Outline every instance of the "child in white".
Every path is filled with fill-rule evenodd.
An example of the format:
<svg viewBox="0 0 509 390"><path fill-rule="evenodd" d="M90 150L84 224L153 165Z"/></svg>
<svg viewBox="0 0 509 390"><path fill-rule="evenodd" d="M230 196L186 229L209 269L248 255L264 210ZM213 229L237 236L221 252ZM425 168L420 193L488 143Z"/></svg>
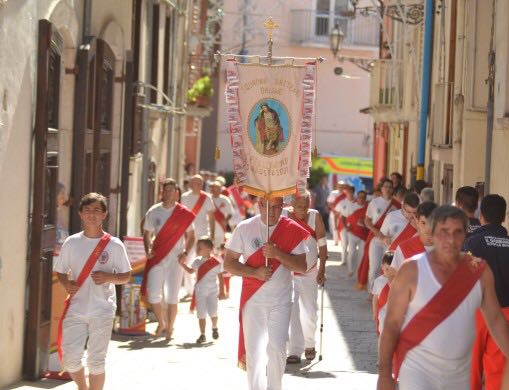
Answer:
<svg viewBox="0 0 509 390"><path fill-rule="evenodd" d="M212 240L207 237L201 237L197 243L197 253L199 257L195 259L190 267L187 266L184 258L180 263L183 268L189 273L196 273L200 276L200 268L203 267L211 268L204 274L199 277L195 285L194 294L196 301L196 306L197 316L199 321L200 335L196 342L200 344L206 341L205 331L206 325L206 318L207 313L211 319L212 325L212 339L218 339L219 335L217 325L218 318L217 314L218 304L218 299L225 299L223 276L223 264L217 259L211 256L214 246ZM217 281L219 279L219 288Z"/></svg>
<svg viewBox="0 0 509 390"><path fill-rule="evenodd" d="M386 298L384 302L379 302L380 295L385 286L390 284L394 278L395 274L394 270L390 268L395 252L387 251L382 258L382 275L379 276L374 280L372 292L373 295L372 302L373 317L377 325L377 335L381 334L383 328L383 324L387 310Z"/></svg>
<svg viewBox="0 0 509 390"><path fill-rule="evenodd" d="M83 197L78 208L84 230L67 238L64 243L54 268L60 282L71 297L70 305L63 321L62 349L63 353L63 367L77 384L79 389L101 390L104 385L105 359L110 338L116 309L115 284L123 284L128 281L131 268L124 245L118 238L112 237L99 256L90 274L81 286L77 286L76 281L87 261L105 233L102 229L102 222L107 214L106 198L100 194L92 193ZM82 363L86 344L87 348L87 362L90 386L87 384Z"/></svg>

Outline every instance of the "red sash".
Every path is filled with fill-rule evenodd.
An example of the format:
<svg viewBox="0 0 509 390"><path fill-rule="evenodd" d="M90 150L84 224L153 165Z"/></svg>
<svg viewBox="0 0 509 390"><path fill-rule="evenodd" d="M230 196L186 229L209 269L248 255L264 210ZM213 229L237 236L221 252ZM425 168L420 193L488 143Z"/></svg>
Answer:
<svg viewBox="0 0 509 390"><path fill-rule="evenodd" d="M346 198L346 194L342 193L341 194L337 196L333 203L332 209L335 214L338 212L335 209L335 208L339 202ZM339 214L337 230L339 234L343 229L344 228L341 216L341 214Z"/></svg>
<svg viewBox="0 0 509 390"><path fill-rule="evenodd" d="M198 268L196 281L195 286L196 290L196 286L207 273L212 269L220 264L218 260L214 257L212 256L207 260ZM196 299L195 292L193 292L193 294L190 306L190 310L192 311L195 309L196 305Z"/></svg>
<svg viewBox="0 0 509 390"><path fill-rule="evenodd" d="M226 219L224 215L218 207L217 207L214 202L215 208L214 214L215 218L215 219L220 225L223 230L224 234L225 233L227 232L227 228Z"/></svg>
<svg viewBox="0 0 509 390"><path fill-rule="evenodd" d="M296 217L294 213L292 213L293 217L290 216L290 214L289 214L289 218L290 218L297 223L308 232L310 236L317 240L317 236L315 231L307 222ZM316 262L306 271L309 271L315 268L317 264L317 262ZM294 272L294 275L299 276L301 276L305 274L305 273Z"/></svg>
<svg viewBox="0 0 509 390"><path fill-rule="evenodd" d="M167 220L157 235L153 242L152 251L154 255L150 260L148 258L145 266L141 288L141 295L146 297L148 275L150 270L164 259L170 252L186 231L195 218L195 214L184 206L178 203L176 203L173 213Z"/></svg>
<svg viewBox="0 0 509 390"><path fill-rule="evenodd" d="M90 255L82 269L78 277L75 282L79 289L81 287L90 274L96 263L103 251L111 240L111 234L105 233L100 240ZM58 348L58 356L61 363L63 354L62 347L63 325L63 321L65 317L70 306L71 301L72 297L68 295L64 303L64 308L61 316L59 321L58 328L57 342Z"/></svg>
<svg viewBox="0 0 509 390"><path fill-rule="evenodd" d="M289 253L302 241L308 237L308 233L295 222L289 218L285 217L281 217L271 236L269 241L277 245L278 248L284 252ZM239 334L238 357L238 365L242 368L246 368L246 353L244 339L242 317L242 310L247 302L265 282L255 278L243 277L242 288L240 300L239 320L240 324ZM265 260L261 247L247 259L246 264L252 267L257 268L261 267L265 265ZM278 261L274 259L269 259L269 265L274 273L280 265Z"/></svg>
<svg viewBox="0 0 509 390"><path fill-rule="evenodd" d="M200 191L200 194L198 199L196 203L191 211L195 216L197 216L201 210L202 207L206 199L207 195L204 191Z"/></svg>
<svg viewBox="0 0 509 390"><path fill-rule="evenodd" d="M390 290L390 286L388 282L381 291L378 297L376 315L376 319L375 317L377 329L377 334L380 335L379 326L379 314L381 310L386 304L388 300L388 295Z"/></svg>
<svg viewBox="0 0 509 390"><path fill-rule="evenodd" d="M403 242L413 237L417 232L417 230L410 224L412 223L408 223L405 227L399 234L392 242L388 249L389 251L393 251Z"/></svg>
<svg viewBox="0 0 509 390"><path fill-rule="evenodd" d="M358 284L360 288L364 288L368 282L369 264L369 247L374 235L371 230L370 230L364 246L364 251L362 259L360 264L358 268ZM374 225L375 228L380 229L382 225L385 218L390 210L394 207L397 209L401 208L401 204L393 198L386 209L378 219Z"/></svg>
<svg viewBox="0 0 509 390"><path fill-rule="evenodd" d="M401 243L399 247L403 255L403 259L406 260L418 254L425 252L425 248L419 236L417 235Z"/></svg>
<svg viewBox="0 0 509 390"><path fill-rule="evenodd" d="M367 204L365 206L353 212L350 216L346 217L346 221L350 228L350 232L360 239L366 241L369 231L365 226L359 225L359 221L364 219L367 209Z"/></svg>
<svg viewBox="0 0 509 390"><path fill-rule="evenodd" d="M399 372L406 355L409 351L418 345L441 323L460 305L470 292L480 278L485 268L486 264L483 260L475 265L471 264L471 256L465 256L453 273L440 289L420 311L415 315L401 332L393 357L393 372L396 379L398 378Z"/></svg>
<svg viewBox="0 0 509 390"><path fill-rule="evenodd" d="M228 191L231 196L235 202L240 213L244 218L246 214L245 206L238 187L235 185L231 185L233 186L228 187Z"/></svg>

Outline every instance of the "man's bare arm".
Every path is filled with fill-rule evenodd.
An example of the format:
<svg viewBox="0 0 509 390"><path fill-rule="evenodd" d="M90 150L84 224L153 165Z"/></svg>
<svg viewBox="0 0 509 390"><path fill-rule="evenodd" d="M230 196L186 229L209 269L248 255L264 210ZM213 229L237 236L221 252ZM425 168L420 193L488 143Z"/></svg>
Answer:
<svg viewBox="0 0 509 390"><path fill-rule="evenodd" d="M185 249L186 253L190 253L193 247L195 240L195 235L194 230L190 230L192 231L185 232Z"/></svg>
<svg viewBox="0 0 509 390"><path fill-rule="evenodd" d="M494 340L506 357L509 356L509 326L500 308L494 285L494 278L491 269L487 266L481 277L481 280L483 288L483 297L481 306L481 310L490 333Z"/></svg>
<svg viewBox="0 0 509 390"><path fill-rule="evenodd" d="M209 211L208 214L209 229L210 233L210 237L215 237L215 218L214 211Z"/></svg>
<svg viewBox="0 0 509 390"><path fill-rule="evenodd" d="M379 380L378 389L382 390L394 388L392 376L392 360L406 312L416 286L417 280L417 265L413 260L403 265L391 284L387 306L387 311L380 340L379 349Z"/></svg>
<svg viewBox="0 0 509 390"><path fill-rule="evenodd" d="M146 253L148 258L150 258L152 245L152 232L145 230L143 232L143 240L144 244L145 252Z"/></svg>
<svg viewBox="0 0 509 390"><path fill-rule="evenodd" d="M379 233L379 229L375 228L373 223L370 217L366 216L364 219L364 223L366 228L367 228L372 232L376 235L375 236Z"/></svg>
<svg viewBox="0 0 509 390"><path fill-rule="evenodd" d="M243 264L239 260L241 254L233 251L229 249L226 249L225 257L224 262L224 267L225 271L237 276L250 277L258 279L264 281L268 280L272 274L272 270L268 267L262 267L256 268Z"/></svg>
<svg viewBox="0 0 509 390"><path fill-rule="evenodd" d="M326 281L325 274L326 261L328 257L328 251L326 242L325 240L325 244L319 245L319 260L320 260L317 278L317 284L322 285ZM315 227L316 235L318 241L322 240L326 238L326 232L323 220L320 214L316 214Z"/></svg>

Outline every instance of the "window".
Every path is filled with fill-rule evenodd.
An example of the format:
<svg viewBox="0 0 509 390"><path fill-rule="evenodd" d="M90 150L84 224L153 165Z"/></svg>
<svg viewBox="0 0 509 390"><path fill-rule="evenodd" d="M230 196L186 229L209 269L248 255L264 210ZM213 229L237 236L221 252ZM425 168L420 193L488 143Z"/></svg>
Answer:
<svg viewBox="0 0 509 390"><path fill-rule="evenodd" d="M346 35L347 29L347 19L342 17L341 16L341 12L348 10L349 0L317 0L316 3L315 30L315 35L320 36L328 36L332 28L338 23L340 28Z"/></svg>

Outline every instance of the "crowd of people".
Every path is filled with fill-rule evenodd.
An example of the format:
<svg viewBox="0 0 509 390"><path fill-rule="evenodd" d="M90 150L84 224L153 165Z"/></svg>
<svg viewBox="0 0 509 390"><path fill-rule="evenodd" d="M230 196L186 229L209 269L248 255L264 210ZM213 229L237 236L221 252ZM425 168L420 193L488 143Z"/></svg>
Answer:
<svg viewBox="0 0 509 390"><path fill-rule="evenodd" d="M211 338L219 339L218 301L229 297L229 279L233 275L242 277L238 362L247 372L249 390L281 390L285 365L300 363L303 357L311 362L317 357L318 289L326 283L327 235L341 250L341 259L350 278L356 277L358 291L367 290L372 303L375 332L379 335L379 390L395 389L398 382L401 390L468 389L509 390L509 377L502 379L509 350L509 238L503 224L506 214L506 202L500 195L487 195L480 199L475 187L462 187L457 190L454 206L435 204L433 189L420 180L408 191L399 172L385 178L368 194L340 180L331 192L326 177L310 192L286 198L258 199L226 184L223 177L196 175L185 181L183 191L175 180L168 179L161 183L161 200L147 211L142 223L143 235L147 260L141 290L158 323L154 336L171 340L176 327L179 301L191 299L190 309L196 311L199 332L196 344L207 342L207 316L211 322ZM92 192L83 198L79 208L84 231L66 239L56 271L62 284L71 297L69 308L62 319L62 364L81 389L101 390L104 383L104 363L112 320L116 309L113 285L128 282L130 266L122 243L102 230L102 222L107 216L106 198ZM87 337L89 379L87 384L81 362Z"/></svg>

